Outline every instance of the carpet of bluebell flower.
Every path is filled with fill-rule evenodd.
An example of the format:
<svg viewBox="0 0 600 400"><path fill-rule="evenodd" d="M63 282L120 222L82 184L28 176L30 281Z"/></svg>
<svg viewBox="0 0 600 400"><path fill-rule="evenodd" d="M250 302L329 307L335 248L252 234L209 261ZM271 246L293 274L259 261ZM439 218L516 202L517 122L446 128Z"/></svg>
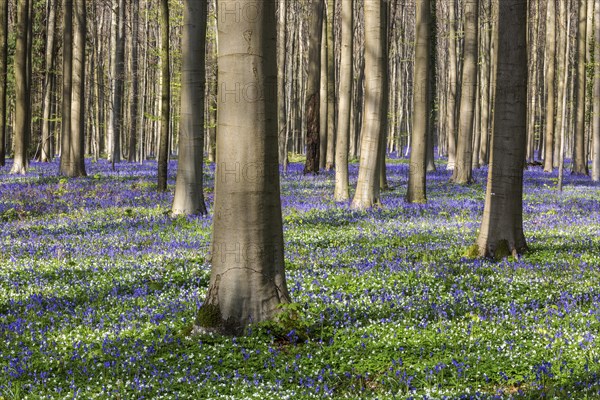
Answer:
<svg viewBox="0 0 600 400"><path fill-rule="evenodd" d="M379 399L598 398L600 392L600 187L585 177L567 175L563 193L556 191L556 174L549 175L536 168L525 171L524 226L531 251L519 259L496 261L466 258L466 250L475 240L483 209L486 169L475 171L476 184L465 187L449 184L450 173L442 168L428 176L428 204L412 205L404 202L408 170L404 160L391 160L387 167L391 189L382 194L383 208L359 212L332 201L334 173L303 177L301 164L292 164L281 180L288 284L294 302L279 323L252 327L244 337L189 336L190 328L207 288L210 268L205 259L210 238L211 217L170 217L176 162L171 162L169 192L157 194L155 180L156 163L117 164L114 172L107 162L87 163L87 178L68 179L58 176L58 163L33 163L27 176L9 176L10 164L0 170L0 399L245 399L375 398ZM213 166L206 168L206 201L212 209ZM351 184L356 182L357 165L351 165Z"/></svg>

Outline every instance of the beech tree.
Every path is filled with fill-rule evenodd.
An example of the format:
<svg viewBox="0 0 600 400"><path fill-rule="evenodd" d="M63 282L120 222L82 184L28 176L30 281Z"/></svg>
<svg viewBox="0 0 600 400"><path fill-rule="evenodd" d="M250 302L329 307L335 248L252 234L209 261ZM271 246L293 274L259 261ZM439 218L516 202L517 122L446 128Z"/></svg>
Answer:
<svg viewBox="0 0 600 400"><path fill-rule="evenodd" d="M112 106L109 111L108 137L110 145L109 148L109 159L114 164L121 161L121 138L123 114L123 91L125 68L124 52L125 50L125 21L126 17L125 6L125 0L113 0L114 7L113 8L111 28L111 54L112 58L111 67L111 85L112 93L111 102Z"/></svg>
<svg viewBox="0 0 600 400"><path fill-rule="evenodd" d="M306 111L306 161L304 169L304 174L311 173L316 174L319 170L320 156L320 109L321 101L320 97L321 59L321 50L322 42L324 0L310 0L311 12L309 18L309 37L308 70L308 78L305 103Z"/></svg>
<svg viewBox="0 0 600 400"><path fill-rule="evenodd" d="M573 173L587 175L588 170L586 154L585 131L585 103L586 81L586 63L587 21L587 0L579 0L578 22L577 35L576 66L576 73L574 91L574 109L575 117L573 155Z"/></svg>
<svg viewBox="0 0 600 400"><path fill-rule="evenodd" d="M456 164L453 172L452 179L455 183L462 184L469 184L472 180L472 166L473 148L472 143L474 123L475 105L477 99L476 92L478 43L477 41L478 29L478 18L479 0L465 0L464 45L464 60L462 70L459 119L459 128L457 141Z"/></svg>
<svg viewBox="0 0 600 400"><path fill-rule="evenodd" d="M597 182L600 181L600 54L598 54L598 47L596 47L595 56L596 58L595 63L594 86L593 112L594 116L593 123L592 154L592 180ZM594 33L596 46L600 43L600 5L596 1L595 10L595 29Z"/></svg>
<svg viewBox="0 0 600 400"><path fill-rule="evenodd" d="M353 29L353 2L349 1L342 1L341 8L341 17L342 21L341 34L341 49L340 70L339 103L337 111L338 115L335 155L335 177L334 200L340 202L349 200L348 164L348 158L350 139L350 119L351 115L350 110L352 90L352 61Z"/></svg>
<svg viewBox="0 0 600 400"><path fill-rule="evenodd" d="M290 302L285 279L283 251L283 238L278 163L277 97L272 89L277 81L276 50L276 3L272 1L262 2L261 12L248 19L243 13L219 12L218 27L219 32L218 51L218 81L230 88L236 88L236 93L223 93L218 96L217 156L212 251L212 266L209 287L205 300L198 313L197 325L205 329L237 333L247 324L276 318L280 304ZM255 0L220 0L220 10L243 10L255 4Z"/></svg>
<svg viewBox="0 0 600 400"><path fill-rule="evenodd" d="M52 106L51 102L52 98L52 93L55 89L53 84L55 77L54 69L55 59L54 54L55 48L56 8L56 0L48 0L48 14L46 46L45 63L44 92L42 126L42 134L41 153L40 160L43 162L48 162L52 160L54 153L51 132L52 122L50 121L51 117Z"/></svg>
<svg viewBox="0 0 600 400"><path fill-rule="evenodd" d="M16 46L14 59L15 81L15 121L14 144L14 156L13 165L10 172L13 174L25 174L29 165L28 150L30 139L30 121L29 117L30 97L27 74L27 49L29 18L29 0L17 0L17 7L16 38Z"/></svg>
<svg viewBox="0 0 600 400"><path fill-rule="evenodd" d="M168 142L169 136L170 114L170 60L169 37L169 7L168 0L161 0L160 4L161 8L161 22L160 26L161 36L161 96L160 127L159 153L158 160L158 191L166 191L167 187L168 158L169 146Z"/></svg>
<svg viewBox="0 0 600 400"><path fill-rule="evenodd" d="M204 117L205 88L205 54L207 23L207 7L205 3L192 0L184 0L184 19L182 49L183 55L181 98L181 118L179 142L179 154L175 193L172 210L173 214L206 214L207 210L204 202L203 187Z"/></svg>
<svg viewBox="0 0 600 400"><path fill-rule="evenodd" d="M547 65L545 73L546 97L545 141L544 162L544 172L552 172L554 163L553 157L554 149L554 126L555 104L555 57L556 37L555 18L556 20L555 0L547 0L546 37L546 55Z"/></svg>
<svg viewBox="0 0 600 400"><path fill-rule="evenodd" d="M359 173L356 191L351 206L355 209L364 209L379 205L380 183L380 152L382 129L386 126L384 121L387 116L387 111L385 107L387 63L385 59L385 49L386 35L385 22L381 15L386 15L383 9L387 4L382 0L364 2L365 46L365 71L365 80L364 109L362 121L362 134Z"/></svg>
<svg viewBox="0 0 600 400"><path fill-rule="evenodd" d="M8 59L8 1L3 1L0 5L0 89L0 166L5 166L6 148L6 131L7 97Z"/></svg>
<svg viewBox="0 0 600 400"><path fill-rule="evenodd" d="M406 200L413 203L426 203L426 174L427 146L430 127L430 115L432 107L430 84L430 68L434 68L430 64L431 57L430 50L430 34L431 30L430 23L430 0L417 0L416 27L416 41L413 89L414 112L413 117L413 133L411 139L411 149L407 195Z"/></svg>
<svg viewBox="0 0 600 400"><path fill-rule="evenodd" d="M502 0L499 4L499 42L497 66L497 87L495 113L495 129L491 142L492 149L489 169L483 218L477 242L479 255L489 257L516 256L528 248L523 231L522 215L523 168L525 157L527 121L527 40L526 29L527 3L521 0Z"/></svg>

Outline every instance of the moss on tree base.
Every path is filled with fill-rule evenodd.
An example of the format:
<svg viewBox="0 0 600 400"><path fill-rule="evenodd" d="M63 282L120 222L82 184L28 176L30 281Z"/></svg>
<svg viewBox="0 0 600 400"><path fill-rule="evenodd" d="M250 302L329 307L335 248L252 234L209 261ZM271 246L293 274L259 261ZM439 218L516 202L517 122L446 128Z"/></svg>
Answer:
<svg viewBox="0 0 600 400"><path fill-rule="evenodd" d="M195 323L198 326L205 328L217 328L222 326L223 324L221 313L219 307L215 305L211 304L203 304L198 311Z"/></svg>

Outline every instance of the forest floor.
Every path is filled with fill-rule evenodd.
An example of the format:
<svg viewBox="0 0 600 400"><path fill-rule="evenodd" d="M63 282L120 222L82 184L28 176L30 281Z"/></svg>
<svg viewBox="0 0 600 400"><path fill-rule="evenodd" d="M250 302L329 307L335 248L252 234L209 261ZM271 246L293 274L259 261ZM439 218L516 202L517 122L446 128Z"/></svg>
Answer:
<svg viewBox="0 0 600 400"><path fill-rule="evenodd" d="M464 257L469 246L474 243L482 215L486 169L475 171L476 184L460 188L448 182L451 173L442 168L428 176L428 204L412 205L404 202L408 171L406 160L389 160L388 173L391 190L383 192L381 209L357 212L332 201L334 175L303 176L301 164L292 164L281 180L288 284L294 303L286 312L287 322L254 326L246 337L187 336L208 284L210 266L205 261L210 235L211 217L169 217L176 163L170 165L170 192L156 193L156 163L118 164L114 173L107 162L87 163L89 177L70 180L57 176L58 164L33 163L27 176L8 176L9 167L0 168L0 399L76 398L81 399L243 399L376 398L380 399L597 398L600 394L600 189L587 178L567 175L563 193L556 190L556 177L536 168L525 172L524 224L530 252L518 259L508 258L498 262ZM207 201L212 210L212 166L206 176ZM351 185L356 182L357 165L351 165Z"/></svg>

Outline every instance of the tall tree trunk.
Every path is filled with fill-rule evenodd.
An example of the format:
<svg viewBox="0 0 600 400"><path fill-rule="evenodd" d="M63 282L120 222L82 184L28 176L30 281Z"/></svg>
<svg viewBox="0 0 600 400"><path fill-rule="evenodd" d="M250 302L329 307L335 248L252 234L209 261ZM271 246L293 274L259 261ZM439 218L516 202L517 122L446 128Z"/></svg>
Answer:
<svg viewBox="0 0 600 400"><path fill-rule="evenodd" d="M600 5L596 1L594 15L595 13L595 25L594 29L595 41L595 72L594 76L593 123L592 154L592 180L596 182L600 181L600 56L599 52L600 38Z"/></svg>
<svg viewBox="0 0 600 400"><path fill-rule="evenodd" d="M587 34L586 30L587 22L587 0L579 0L577 39L577 51L576 55L577 71L577 76L575 80L575 102L574 107L576 115L575 119L573 173L587 175L588 171L586 154L585 131L585 101L586 79L586 43Z"/></svg>
<svg viewBox="0 0 600 400"><path fill-rule="evenodd" d="M168 159L168 144L169 134L170 114L169 110L170 106L170 62L169 39L169 7L168 0L161 0L160 6L161 56L161 97L160 128L160 136L158 162L158 192L166 191L167 187Z"/></svg>
<svg viewBox="0 0 600 400"><path fill-rule="evenodd" d="M68 170L63 172L68 176L73 177L86 175L85 166L84 132L85 124L85 58L86 33L86 0L73 0L74 5L73 26L72 76L71 83L72 90L70 111L71 115L70 131L65 133L70 135L69 143L70 147L66 149L63 148L62 153L70 152Z"/></svg>
<svg viewBox="0 0 600 400"><path fill-rule="evenodd" d="M319 169L320 155L320 80L323 10L323 0L311 0L310 4L309 31L308 72L307 90L305 99L306 115L305 113L306 127L306 162L304 168L304 174L310 173L317 174Z"/></svg>
<svg viewBox="0 0 600 400"><path fill-rule="evenodd" d="M336 85L335 66L334 37L334 25L335 5L334 0L327 0L327 31L326 35L327 53L327 138L327 153L322 155L325 159L325 170L330 171L334 166L335 159L336 133L335 128L336 106L335 89Z"/></svg>
<svg viewBox="0 0 600 400"><path fill-rule="evenodd" d="M477 46L478 16L478 8L479 0L465 0L465 18L464 29L465 33L464 44L464 60L462 73L461 88L459 131L457 144L456 165L453 172L452 179L455 183L462 184L469 184L472 180L472 159L473 155L472 142L474 122L474 111L476 98L477 62L478 44Z"/></svg>
<svg viewBox="0 0 600 400"><path fill-rule="evenodd" d="M139 12L140 14L139 0L131 0L132 16L132 29L131 65L132 83L132 99L130 107L131 120L129 142L129 154L128 161L134 163L140 154L136 151L138 130L138 125L140 117L139 112L139 26Z"/></svg>
<svg viewBox="0 0 600 400"><path fill-rule="evenodd" d="M523 231L522 216L523 166L525 156L527 117L527 38L526 27L527 3L520 0L502 0L499 5L499 45L497 79L498 88L495 108L496 130L492 138L492 150L483 219L477 242L480 256L503 257L511 254L516 256L527 248Z"/></svg>
<svg viewBox="0 0 600 400"><path fill-rule="evenodd" d="M18 0L17 5L16 47L14 59L15 81L15 112L14 145L14 158L12 168L10 172L13 174L25 174L27 170L29 162L28 157L28 150L30 138L30 127L28 123L28 110L30 106L30 93L28 92L27 75L27 36L29 20L29 5L28 0Z"/></svg>
<svg viewBox="0 0 600 400"><path fill-rule="evenodd" d="M341 45L339 99L339 105L337 110L338 118L336 141L335 179L334 200L340 202L349 200L348 162L349 148L351 131L350 130L350 123L351 115L350 108L352 93L352 58L353 32L353 2L342 0L341 7L342 16L341 17Z"/></svg>
<svg viewBox="0 0 600 400"><path fill-rule="evenodd" d="M217 104L218 86L217 77L218 73L217 58L217 41L218 37L216 8L217 10L217 0L208 0L211 4L210 10L214 10L214 15L209 15L208 25L207 52L207 80L208 84L207 107L208 120L207 129L208 162L216 162L216 151L217 119L218 113Z"/></svg>
<svg viewBox="0 0 600 400"><path fill-rule="evenodd" d="M110 148L110 159L113 165L121 161L121 136L123 124L123 93L125 66L124 58L125 36L125 0L115 0L117 3L116 10L113 14L114 39L112 48L113 54L113 60L111 68L112 92L112 106L110 110L109 135L111 147Z"/></svg>
<svg viewBox="0 0 600 400"><path fill-rule="evenodd" d="M485 29L481 32L482 36L481 72L480 79L480 136L480 148L478 154L473 155L474 159L478 158L479 165L487 165L489 141L489 132L490 120L489 116L490 82L490 70L491 56L492 8L490 0L484 0L486 15L486 20L484 23Z"/></svg>
<svg viewBox="0 0 600 400"><path fill-rule="evenodd" d="M449 0L448 6L449 14L448 53L448 101L446 119L448 146L448 159L447 170L454 170L456 159L456 137L457 133L456 124L456 107L458 80L456 46L456 14L455 10L456 4L456 0Z"/></svg>
<svg viewBox="0 0 600 400"><path fill-rule="evenodd" d="M545 67L546 103L545 142L544 161L544 171L549 172L553 171L554 133L555 97L555 57L556 35L555 21L556 15L555 4L555 0L547 0L546 31L546 69Z"/></svg>
<svg viewBox="0 0 600 400"><path fill-rule="evenodd" d="M277 90L278 106L278 126L279 148L279 163L283 165L287 156L287 148L288 144L287 137L288 127L286 123L286 111L290 110L286 106L286 84L285 80L287 68L286 61L286 15L287 9L286 4L286 0L278 0L277 19L278 17L277 32L277 55L278 73L277 78L278 86Z"/></svg>
<svg viewBox="0 0 600 400"><path fill-rule="evenodd" d="M53 156L51 128L52 123L50 122L52 103L51 105L52 94L54 87L52 86L53 78L55 74L54 69L54 60L55 42L54 37L56 26L56 5L55 0L48 0L48 7L47 35L46 44L44 86L43 115L42 120L42 133L41 154L40 161L44 162L48 162L52 160Z"/></svg>
<svg viewBox="0 0 600 400"><path fill-rule="evenodd" d="M385 97L387 96L386 79L387 62L385 56L386 31L384 19L386 3L382 0L364 2L365 28L365 49L369 49L365 54L365 89L362 136L361 143L359 173L356 192L351 207L355 209L364 209L379 205L380 181L379 169L380 165L380 153L379 148L387 114L385 107Z"/></svg>
<svg viewBox="0 0 600 400"><path fill-rule="evenodd" d="M327 22L325 18L323 18L322 39L321 47L320 86L320 99L319 122L320 126L319 131L319 170L325 170L326 157L328 145L327 138L328 133L327 130L328 100L328 85L327 62L327 44L326 40L327 36Z"/></svg>
<svg viewBox="0 0 600 400"><path fill-rule="evenodd" d="M6 137L7 95L8 61L8 1L4 0L0 5L0 89L0 166L5 166L6 150Z"/></svg>
<svg viewBox="0 0 600 400"><path fill-rule="evenodd" d="M63 0L63 57L62 98L61 121L62 119L61 132L60 167L60 174L69 176L73 168L73 164L71 148L72 144L71 126L72 122L71 113L72 99L73 55L73 26L72 22L73 4L73 0Z"/></svg>
<svg viewBox="0 0 600 400"><path fill-rule="evenodd" d="M182 59L183 57L181 96L181 126L179 142L179 158L174 199L172 210L173 214L199 214L203 215L207 213L203 193L204 120L205 90L205 57L207 22L207 7L205 3L192 0L185 0L184 5L184 19L182 45Z"/></svg>
<svg viewBox="0 0 600 400"><path fill-rule="evenodd" d="M208 329L239 333L245 325L275 318L280 304L289 302L284 270L283 239L277 154L278 150L277 111L276 96L261 96L258 101L242 96L239 102L227 102L219 95L217 166L215 182L215 218L213 228L212 263L210 283L205 301L198 313L197 324ZM277 77L276 62L276 43L275 2L263 2L262 12L253 19L226 17L219 18L219 81L232 85L236 82L257 87L261 93L269 93ZM222 7L231 9L237 5L243 8L256 0L221 0Z"/></svg>
<svg viewBox="0 0 600 400"><path fill-rule="evenodd" d="M407 195L406 200L412 203L426 203L426 174L427 142L430 120L431 105L430 76L430 41L430 0L418 0L416 5L417 9L416 16L416 41L413 88L413 133L411 139L411 149Z"/></svg>
<svg viewBox="0 0 600 400"><path fill-rule="evenodd" d="M566 19L569 19L566 10L566 1L558 1L558 19L559 29L557 29L557 43L558 47L556 53L557 85L557 108L555 128L554 128L556 139L554 142L553 167L556 168L559 166L561 140L564 127L564 120L563 118L566 114L566 106L562 99L566 98L568 90L566 83L568 78L568 67L569 61L567 56L567 43L569 40L568 30L566 28L569 23Z"/></svg>

